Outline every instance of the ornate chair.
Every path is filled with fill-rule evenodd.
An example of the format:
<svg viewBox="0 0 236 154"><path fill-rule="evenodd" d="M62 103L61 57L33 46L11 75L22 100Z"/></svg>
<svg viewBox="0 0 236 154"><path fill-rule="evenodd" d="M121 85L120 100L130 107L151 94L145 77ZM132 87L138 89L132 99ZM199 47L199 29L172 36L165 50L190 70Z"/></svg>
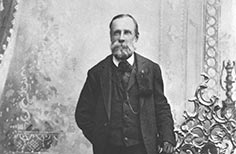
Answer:
<svg viewBox="0 0 236 154"><path fill-rule="evenodd" d="M228 61L227 64L224 61L221 74L221 88L225 91L226 99L222 100L217 96L213 95L208 99L206 98L207 88L207 83L209 79L207 75L203 74L202 75L204 79L202 83L198 86L195 93L194 98L189 100L189 102L194 104L194 111L191 113L185 111L184 114L185 120L176 131L176 135L178 140L177 149L177 153L186 154L184 153L200 154L229 154L236 153L236 121L235 102L232 97L233 93L233 83L236 81L233 79L233 75L235 66L235 62ZM222 81L224 68L226 71L226 77L224 83Z"/></svg>

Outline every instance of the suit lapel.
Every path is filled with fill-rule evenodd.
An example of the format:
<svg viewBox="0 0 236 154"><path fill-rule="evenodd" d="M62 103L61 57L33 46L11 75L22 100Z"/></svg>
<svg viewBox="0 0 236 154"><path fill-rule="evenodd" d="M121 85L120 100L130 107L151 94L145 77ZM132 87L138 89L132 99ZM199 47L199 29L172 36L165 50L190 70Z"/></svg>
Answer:
<svg viewBox="0 0 236 154"><path fill-rule="evenodd" d="M134 85L136 78L136 73L137 69L136 71L136 65L134 65L134 68L132 70L128 84L127 90L128 90Z"/></svg>
<svg viewBox="0 0 236 154"><path fill-rule="evenodd" d="M111 75L111 68L112 60L111 56L110 57L109 55L107 59L102 67L103 67L101 79L100 78L101 82L101 87L104 100L104 104L107 114L109 120L110 120L111 110L111 81L112 76Z"/></svg>
<svg viewBox="0 0 236 154"><path fill-rule="evenodd" d="M147 61L143 57L136 53L135 54L136 68L137 72L136 73L137 76L141 71L145 70L145 67L147 67L146 64ZM142 97L140 97L140 107L141 109L144 103L144 98Z"/></svg>

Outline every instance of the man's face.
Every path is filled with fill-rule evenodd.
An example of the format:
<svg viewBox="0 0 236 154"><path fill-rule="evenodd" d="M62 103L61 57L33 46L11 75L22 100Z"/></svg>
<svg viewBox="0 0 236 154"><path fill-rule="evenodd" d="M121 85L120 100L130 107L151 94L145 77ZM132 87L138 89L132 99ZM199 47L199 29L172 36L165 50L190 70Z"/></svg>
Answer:
<svg viewBox="0 0 236 154"><path fill-rule="evenodd" d="M112 23L110 34L111 40L111 47L112 53L117 59L122 60L129 58L133 53L135 49L134 44L137 40L136 36L135 35L135 25L132 19L128 17L123 17L121 18L115 19Z"/></svg>

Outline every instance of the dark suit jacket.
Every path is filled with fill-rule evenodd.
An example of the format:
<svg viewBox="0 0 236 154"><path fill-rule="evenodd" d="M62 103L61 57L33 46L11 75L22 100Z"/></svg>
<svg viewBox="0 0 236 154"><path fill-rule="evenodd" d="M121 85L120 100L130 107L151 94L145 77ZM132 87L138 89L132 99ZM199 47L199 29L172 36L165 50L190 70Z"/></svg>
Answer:
<svg viewBox="0 0 236 154"><path fill-rule="evenodd" d="M176 144L175 138L173 130L173 121L169 105L165 96L163 92L163 82L161 72L159 65L135 53L137 67L136 74L138 83L141 88L140 91L144 90L143 93L145 93L145 87L148 92L144 95L140 94L140 121L142 134L144 143L148 154L157 154L157 144L158 140L164 141L168 141L174 145ZM110 55L107 57L88 71L88 75L84 86L81 92L79 100L76 109L75 118L78 125L82 130L85 136L93 145L93 149L95 154L103 154L103 151L107 143L108 135L109 124L111 105L111 72L112 56ZM131 87L135 80L131 80L128 87Z"/></svg>

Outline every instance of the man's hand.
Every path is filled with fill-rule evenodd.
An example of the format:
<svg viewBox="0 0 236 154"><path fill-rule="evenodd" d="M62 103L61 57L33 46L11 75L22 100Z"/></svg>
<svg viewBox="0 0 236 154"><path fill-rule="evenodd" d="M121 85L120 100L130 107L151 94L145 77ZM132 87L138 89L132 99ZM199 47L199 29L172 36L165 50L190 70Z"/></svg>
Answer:
<svg viewBox="0 0 236 154"><path fill-rule="evenodd" d="M170 154L174 152L174 148L172 144L168 142L164 142L163 151L164 152L168 154Z"/></svg>

